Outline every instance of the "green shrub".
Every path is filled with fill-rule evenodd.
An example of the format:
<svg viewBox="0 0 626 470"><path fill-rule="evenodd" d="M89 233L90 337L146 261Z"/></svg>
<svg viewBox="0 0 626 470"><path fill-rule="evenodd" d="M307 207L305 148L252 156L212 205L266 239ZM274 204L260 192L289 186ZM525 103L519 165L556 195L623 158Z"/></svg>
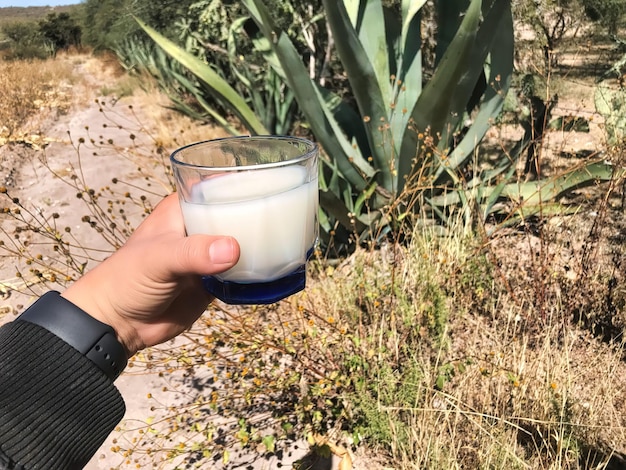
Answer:
<svg viewBox="0 0 626 470"><path fill-rule="evenodd" d="M7 44L8 52L4 54L4 57L9 60L34 59L43 59L50 56L50 49L47 45L45 39L40 33L35 23L17 22L6 24L2 26L2 33L11 41Z"/></svg>
<svg viewBox="0 0 626 470"><path fill-rule="evenodd" d="M58 13L53 12L48 14L46 18L40 21L38 27L40 35L52 46L55 54L59 50L66 50L72 46L77 47L81 46L81 41L82 29L68 13Z"/></svg>
<svg viewBox="0 0 626 470"><path fill-rule="evenodd" d="M609 35L616 35L624 21L624 17L626 14L626 3L621 0L581 0L584 7L585 13L589 19L600 24L607 29Z"/></svg>

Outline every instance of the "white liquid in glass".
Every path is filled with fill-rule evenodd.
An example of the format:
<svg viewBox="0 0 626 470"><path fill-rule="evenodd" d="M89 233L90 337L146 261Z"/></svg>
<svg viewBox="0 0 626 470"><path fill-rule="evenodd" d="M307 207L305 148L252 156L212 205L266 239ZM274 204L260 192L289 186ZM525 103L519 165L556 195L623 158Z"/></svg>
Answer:
<svg viewBox="0 0 626 470"><path fill-rule="evenodd" d="M286 167L221 174L206 179L196 184L191 191L190 201L180 201L188 234L230 235L236 239L240 246L240 259L236 266L216 277L223 280L248 283L272 281L288 275L306 262L307 252L312 248L317 236L318 185L316 174L313 180L307 182L307 169L301 166Z"/></svg>

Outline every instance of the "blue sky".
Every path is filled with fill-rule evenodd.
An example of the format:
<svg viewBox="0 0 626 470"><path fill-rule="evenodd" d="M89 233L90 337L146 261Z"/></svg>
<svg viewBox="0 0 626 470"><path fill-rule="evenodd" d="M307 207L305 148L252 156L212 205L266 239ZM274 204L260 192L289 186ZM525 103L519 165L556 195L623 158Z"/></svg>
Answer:
<svg viewBox="0 0 626 470"><path fill-rule="evenodd" d="M77 4L81 2L81 0L0 0L0 7L15 6L23 7L32 6L51 6L64 5Z"/></svg>

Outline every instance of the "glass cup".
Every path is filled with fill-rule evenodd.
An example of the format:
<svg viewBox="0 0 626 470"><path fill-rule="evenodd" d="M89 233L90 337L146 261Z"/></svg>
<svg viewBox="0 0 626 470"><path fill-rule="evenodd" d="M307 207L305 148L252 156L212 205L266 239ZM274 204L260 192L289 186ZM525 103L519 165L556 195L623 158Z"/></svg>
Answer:
<svg viewBox="0 0 626 470"><path fill-rule="evenodd" d="M229 304L267 304L276 302L303 289L306 281L306 263L312 252L318 236L318 148L316 144L305 139L286 136L248 136L219 139L191 144L175 151L170 158L176 182L187 234L230 235L240 244L240 259L234 267L218 275L203 277L204 286L212 295Z"/></svg>

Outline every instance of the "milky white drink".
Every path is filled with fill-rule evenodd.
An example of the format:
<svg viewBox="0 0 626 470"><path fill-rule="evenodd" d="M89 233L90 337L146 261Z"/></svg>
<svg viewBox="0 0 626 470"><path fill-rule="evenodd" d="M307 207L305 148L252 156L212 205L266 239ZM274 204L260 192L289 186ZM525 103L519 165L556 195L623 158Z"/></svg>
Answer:
<svg viewBox="0 0 626 470"><path fill-rule="evenodd" d="M316 227L318 204L318 193L317 178L307 181L307 168L295 164L293 166L224 173L211 176L195 184L191 190L190 201L180 201L188 234L230 235L236 239L240 246L240 259L236 266L216 277L223 280L245 283L271 281L286 276L306 263L307 254L313 246L317 235Z"/></svg>

